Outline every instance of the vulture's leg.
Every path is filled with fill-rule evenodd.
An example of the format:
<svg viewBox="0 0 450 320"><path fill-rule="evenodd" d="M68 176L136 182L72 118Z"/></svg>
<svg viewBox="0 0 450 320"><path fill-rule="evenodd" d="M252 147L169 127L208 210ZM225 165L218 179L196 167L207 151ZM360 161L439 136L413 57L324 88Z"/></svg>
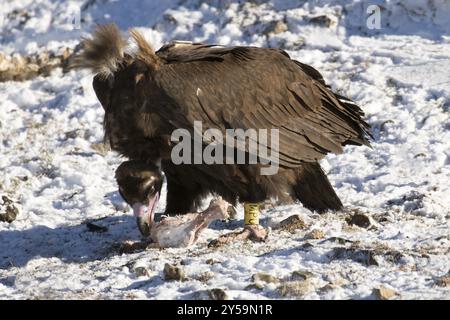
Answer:
<svg viewBox="0 0 450 320"><path fill-rule="evenodd" d="M244 203L244 227L242 231L234 232L220 236L219 238L210 242L209 246L216 246L236 241L248 240L257 241L264 241L267 239L268 233L266 229L259 224L260 205L266 198L266 194L261 184L251 178L255 175L249 174L249 170L253 170L257 167L242 167L241 169L243 173L247 175L249 179L248 190L247 195L243 195L241 199Z"/></svg>
<svg viewBox="0 0 450 320"><path fill-rule="evenodd" d="M177 183L171 176L166 174L167 184L167 196L165 214L170 215L183 214L196 211L198 203L201 197L201 192L198 187L194 186L187 187Z"/></svg>
<svg viewBox="0 0 450 320"><path fill-rule="evenodd" d="M293 187L296 196L304 206L312 211L316 211L320 213L330 210L340 210L343 206L339 198L330 183L327 177L318 163L314 162L315 163L306 163L297 170L297 183Z"/></svg>

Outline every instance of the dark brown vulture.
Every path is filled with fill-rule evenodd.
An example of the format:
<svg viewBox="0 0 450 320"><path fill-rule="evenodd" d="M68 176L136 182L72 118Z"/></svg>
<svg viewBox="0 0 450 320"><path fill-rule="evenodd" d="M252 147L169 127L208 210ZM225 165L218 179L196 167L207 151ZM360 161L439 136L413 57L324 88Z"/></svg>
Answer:
<svg viewBox="0 0 450 320"><path fill-rule="evenodd" d="M369 145L370 127L362 118L364 114L354 102L332 91L319 72L310 66L291 59L287 53L278 49L250 47L225 47L201 44L171 43L154 52L152 48L136 30L130 32L138 49L125 53L125 41L115 25L98 26L93 38L84 40L84 50L73 62L74 67L91 69L96 75L93 82L94 90L105 111L104 125L105 135L113 150L128 158L159 165L166 176L168 189L166 213L192 213L207 194L216 193L234 205L237 201L257 203L273 197L282 203L299 200L305 207L319 212L342 209L342 204L318 162L329 153L342 153L345 145ZM174 145L170 137L175 129L184 128L193 134L194 121L202 121L203 131L214 127L225 134L225 129L279 129L279 169L276 175L260 175L261 164L173 164L170 155ZM249 153L248 140L244 148Z"/></svg>

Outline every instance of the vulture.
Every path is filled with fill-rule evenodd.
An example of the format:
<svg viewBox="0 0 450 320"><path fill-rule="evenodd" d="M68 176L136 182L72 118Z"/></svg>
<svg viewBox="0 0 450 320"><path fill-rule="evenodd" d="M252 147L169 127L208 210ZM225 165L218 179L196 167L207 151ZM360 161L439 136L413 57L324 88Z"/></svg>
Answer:
<svg viewBox="0 0 450 320"><path fill-rule="evenodd" d="M147 187L153 188L149 199L143 205L153 211L161 188L161 170L165 176L167 184L166 214L182 214L196 211L206 196L214 193L235 206L236 202L260 203L273 198L279 204L299 201L308 209L319 213L344 207L318 162L329 153L341 154L345 145L370 145L370 126L363 120L364 114L360 107L349 99L333 91L318 71L311 66L292 59L285 51L279 49L238 46L229 47L199 43L171 42L155 52L152 47L136 29L129 30L135 46L130 48L115 24L98 26L92 38L84 39L82 51L72 60L72 67L90 69L94 72L93 88L105 112L104 123L105 139L115 151L126 158L142 162L141 172L152 171L152 178ZM176 144L171 136L176 129L183 129L195 138L195 121L201 122L203 130L214 129L225 136L228 129L278 130L277 165L278 169L275 174L263 175L260 170L267 165L262 158L256 163L208 163L203 162L175 163L171 155ZM253 153L249 138L240 149L248 159ZM267 141L257 141L258 146L274 151ZM209 144L202 140L202 149ZM136 205L137 216L142 208ZM140 221L141 231L146 232ZM129 188L135 188L128 182ZM130 173L127 179L134 176Z"/></svg>

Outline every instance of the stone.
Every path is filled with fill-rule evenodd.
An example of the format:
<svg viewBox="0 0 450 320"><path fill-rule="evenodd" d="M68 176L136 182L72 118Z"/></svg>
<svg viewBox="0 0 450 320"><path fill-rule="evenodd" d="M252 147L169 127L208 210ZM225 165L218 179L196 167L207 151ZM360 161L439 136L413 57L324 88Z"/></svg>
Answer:
<svg viewBox="0 0 450 320"><path fill-rule="evenodd" d="M144 250L147 248L148 244L148 242L142 241L137 241L137 242L129 240L125 240L120 246L119 251L122 254L135 253L133 252Z"/></svg>
<svg viewBox="0 0 450 320"><path fill-rule="evenodd" d="M362 228L369 228L372 224L370 217L362 213L356 213L350 216L351 217L346 218L347 223L350 225L355 225Z"/></svg>
<svg viewBox="0 0 450 320"><path fill-rule="evenodd" d="M309 21L309 23L329 28L333 23L334 22L329 16L325 15L319 15L321 16L312 17Z"/></svg>
<svg viewBox="0 0 450 320"><path fill-rule="evenodd" d="M164 280L169 281L173 281L171 280L178 281L183 281L186 279L185 274L182 268L178 266L172 265L168 263L166 263L164 267L163 272Z"/></svg>
<svg viewBox="0 0 450 320"><path fill-rule="evenodd" d="M323 231L316 229L313 230L305 235L305 238L308 239L321 239L325 237L325 233Z"/></svg>
<svg viewBox="0 0 450 320"><path fill-rule="evenodd" d="M388 300L398 295L399 294L395 291L384 286L380 286L379 288L375 288L373 291L373 294L377 299L382 300Z"/></svg>
<svg viewBox="0 0 450 320"><path fill-rule="evenodd" d="M435 283L437 286L444 287L450 287L450 270L447 274L436 279Z"/></svg>
<svg viewBox="0 0 450 320"><path fill-rule="evenodd" d="M215 264L220 263L220 261L213 258L210 258L206 260L205 263L209 265L211 265Z"/></svg>
<svg viewBox="0 0 450 320"><path fill-rule="evenodd" d="M86 224L88 231L92 232L96 232L101 233L108 231L108 229L107 227L98 225L91 222L87 222Z"/></svg>
<svg viewBox="0 0 450 320"><path fill-rule="evenodd" d="M375 251L366 249L351 248L339 247L335 247L331 252L331 260L337 259L338 260L344 260L349 259L367 266L372 266L372 265L376 266L380 265L376 259L376 255Z"/></svg>
<svg viewBox="0 0 450 320"><path fill-rule="evenodd" d="M11 223L16 219L19 214L19 210L18 208L11 199L9 199L6 195L2 196L2 206L1 204L0 209L4 208L4 212L0 214L0 222L4 222Z"/></svg>
<svg viewBox="0 0 450 320"><path fill-rule="evenodd" d="M311 285L309 281L286 281L288 282L283 282L278 288L278 290L281 296L286 297L299 297L303 296L311 289Z"/></svg>
<svg viewBox="0 0 450 320"><path fill-rule="evenodd" d="M296 270L298 271L293 271L290 277L290 280L293 281L302 281L310 279L313 275L311 272L304 270Z"/></svg>
<svg viewBox="0 0 450 320"><path fill-rule="evenodd" d="M280 280L274 276L271 275L266 273L257 273L252 276L252 282L257 283L262 283L260 282L267 283L275 283L275 284L280 282Z"/></svg>
<svg viewBox="0 0 450 320"><path fill-rule="evenodd" d="M210 271L205 271L207 272L204 272L194 276L193 278L201 282L207 282L213 278L214 278L215 274L214 273Z"/></svg>
<svg viewBox="0 0 450 320"><path fill-rule="evenodd" d="M134 268L134 273L135 273L137 277L148 277L150 274L149 270L145 267L141 266Z"/></svg>
<svg viewBox="0 0 450 320"><path fill-rule="evenodd" d="M228 297L226 293L223 289L217 288L213 288L215 289L210 289L207 291L208 293L209 298L212 300L228 300Z"/></svg>
<svg viewBox="0 0 450 320"><path fill-rule="evenodd" d="M288 30L288 27L286 23L280 20L281 21L272 21L267 27L264 32L266 34L279 34L284 32Z"/></svg>
<svg viewBox="0 0 450 320"><path fill-rule="evenodd" d="M287 232L293 233L297 230L299 229L303 229L306 227L306 223L301 219L300 215L293 215L281 221L277 227L278 230L289 231Z"/></svg>
<svg viewBox="0 0 450 320"><path fill-rule="evenodd" d="M248 285L245 288L245 290L260 290L264 289L265 286L261 283L252 283Z"/></svg>

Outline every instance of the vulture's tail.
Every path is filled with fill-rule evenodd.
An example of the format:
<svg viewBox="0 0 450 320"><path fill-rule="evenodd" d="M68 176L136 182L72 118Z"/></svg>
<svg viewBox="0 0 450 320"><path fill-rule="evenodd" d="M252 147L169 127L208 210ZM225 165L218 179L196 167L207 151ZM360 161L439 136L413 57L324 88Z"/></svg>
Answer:
<svg viewBox="0 0 450 320"><path fill-rule="evenodd" d="M342 209L343 206L340 200L330 183L327 177L318 163L305 163L297 170L297 182L293 189L298 199L303 205L305 207L313 211L316 211L320 213L330 210L336 211Z"/></svg>

